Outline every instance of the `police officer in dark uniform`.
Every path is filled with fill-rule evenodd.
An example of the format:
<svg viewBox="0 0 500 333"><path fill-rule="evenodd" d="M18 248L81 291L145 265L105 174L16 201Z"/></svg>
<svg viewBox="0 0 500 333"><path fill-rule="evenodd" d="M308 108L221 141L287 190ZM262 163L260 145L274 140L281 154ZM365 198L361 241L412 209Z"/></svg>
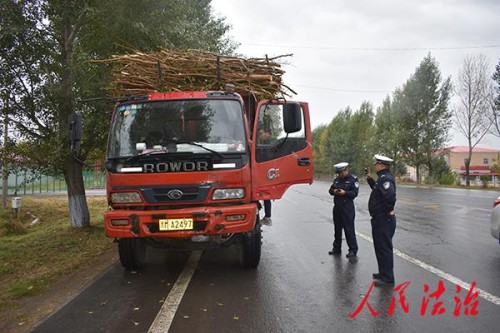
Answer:
<svg viewBox="0 0 500 333"><path fill-rule="evenodd" d="M367 167L365 171L368 183L372 190L369 199L369 212L371 216L372 234L375 252L378 265L378 273L373 274L376 286L393 286L395 282L393 270L394 263L393 256L393 247L392 240L396 227L396 219L394 211L396 200L396 185L394 176L391 173L389 168L393 160L385 156L379 155L375 155L375 167L378 177L376 181L371 177L371 168Z"/></svg>
<svg viewBox="0 0 500 333"><path fill-rule="evenodd" d="M334 226L334 236L333 249L328 253L331 255L340 255L342 242L342 230L344 230L345 236L349 251L346 257L350 259L355 259L358 249L354 226L355 212L354 199L358 196L359 184L357 177L349 174L347 168L349 163L344 162L333 165L338 175L334 180L329 190L330 195L334 196L333 218Z"/></svg>

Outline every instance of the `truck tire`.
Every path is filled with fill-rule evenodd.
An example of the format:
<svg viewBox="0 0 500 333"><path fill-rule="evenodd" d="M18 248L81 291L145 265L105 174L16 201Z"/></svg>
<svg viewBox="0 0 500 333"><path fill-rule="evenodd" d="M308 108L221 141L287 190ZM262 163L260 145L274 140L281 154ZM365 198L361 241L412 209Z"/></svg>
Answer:
<svg viewBox="0 0 500 333"><path fill-rule="evenodd" d="M243 266L242 267L256 269L260 261L262 241L261 236L261 226L257 218L254 229L249 234L243 235L241 253L241 262Z"/></svg>
<svg viewBox="0 0 500 333"><path fill-rule="evenodd" d="M136 271L142 268L144 263L146 250L146 246L145 242L141 239L137 238L123 238L118 240L118 245L120 261L121 265L128 271Z"/></svg>

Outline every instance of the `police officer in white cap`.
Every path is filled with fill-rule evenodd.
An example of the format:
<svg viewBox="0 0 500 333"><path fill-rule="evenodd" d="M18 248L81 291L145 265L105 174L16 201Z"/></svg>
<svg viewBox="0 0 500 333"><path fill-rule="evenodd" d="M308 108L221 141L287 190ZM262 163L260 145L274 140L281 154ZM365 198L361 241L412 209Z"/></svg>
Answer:
<svg viewBox="0 0 500 333"><path fill-rule="evenodd" d="M393 270L394 263L393 256L393 247L392 240L396 227L396 219L394 211L396 200L396 185L394 176L390 173L390 166L393 160L385 156L379 155L375 155L375 167L378 177L376 181L371 177L371 168L367 167L365 171L368 183L372 190L368 204L371 217L372 233L374 247L378 265L378 273L374 273L373 277L376 286L393 286L395 282Z"/></svg>
<svg viewBox="0 0 500 333"><path fill-rule="evenodd" d="M329 193L334 196L333 218L334 226L334 236L333 247L329 254L332 255L340 255L342 242L342 230L344 230L346 240L348 247L348 253L346 257L350 259L356 259L358 249L354 226L355 214L354 199L358 196L359 184L358 178L348 173L348 162L343 162L334 165L335 170L338 174L330 188Z"/></svg>

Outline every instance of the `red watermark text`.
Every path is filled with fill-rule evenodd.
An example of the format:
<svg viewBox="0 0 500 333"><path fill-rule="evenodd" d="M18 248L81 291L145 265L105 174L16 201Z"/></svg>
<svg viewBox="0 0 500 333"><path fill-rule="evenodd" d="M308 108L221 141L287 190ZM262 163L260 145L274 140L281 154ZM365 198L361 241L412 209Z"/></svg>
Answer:
<svg viewBox="0 0 500 333"><path fill-rule="evenodd" d="M462 287L456 284L453 298L454 304L454 309L445 309L442 298L446 291L443 280L439 280L435 289L432 289L428 284L424 284L423 289L423 295L419 305L420 316L440 316L450 312L456 317L463 316L475 316L478 314L479 294L477 290L475 290L476 282L472 283L466 294L462 293ZM395 312L398 308L405 313L410 313L411 307L405 295L406 289L410 286L410 282L406 281L394 287L391 301L387 311L388 316L393 316ZM372 282L367 292L354 312L348 315L352 319L356 318L363 310L367 311L374 317L378 316L382 310L374 308L369 301L370 295L376 282Z"/></svg>

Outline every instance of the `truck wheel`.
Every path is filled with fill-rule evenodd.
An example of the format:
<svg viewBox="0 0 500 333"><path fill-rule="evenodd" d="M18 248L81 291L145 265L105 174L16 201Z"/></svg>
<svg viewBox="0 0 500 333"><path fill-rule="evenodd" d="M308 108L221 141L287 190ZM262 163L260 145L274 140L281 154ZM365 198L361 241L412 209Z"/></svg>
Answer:
<svg viewBox="0 0 500 333"><path fill-rule="evenodd" d="M261 226L257 218L257 220L254 229L249 234L243 235L242 244L241 255L241 259L242 265L246 268L257 268L260 261L262 241L261 236Z"/></svg>
<svg viewBox="0 0 500 333"><path fill-rule="evenodd" d="M136 271L143 267L144 262L146 250L146 246L145 242L141 239L135 238L123 238L118 240L118 245L120 261L122 266L128 271Z"/></svg>

